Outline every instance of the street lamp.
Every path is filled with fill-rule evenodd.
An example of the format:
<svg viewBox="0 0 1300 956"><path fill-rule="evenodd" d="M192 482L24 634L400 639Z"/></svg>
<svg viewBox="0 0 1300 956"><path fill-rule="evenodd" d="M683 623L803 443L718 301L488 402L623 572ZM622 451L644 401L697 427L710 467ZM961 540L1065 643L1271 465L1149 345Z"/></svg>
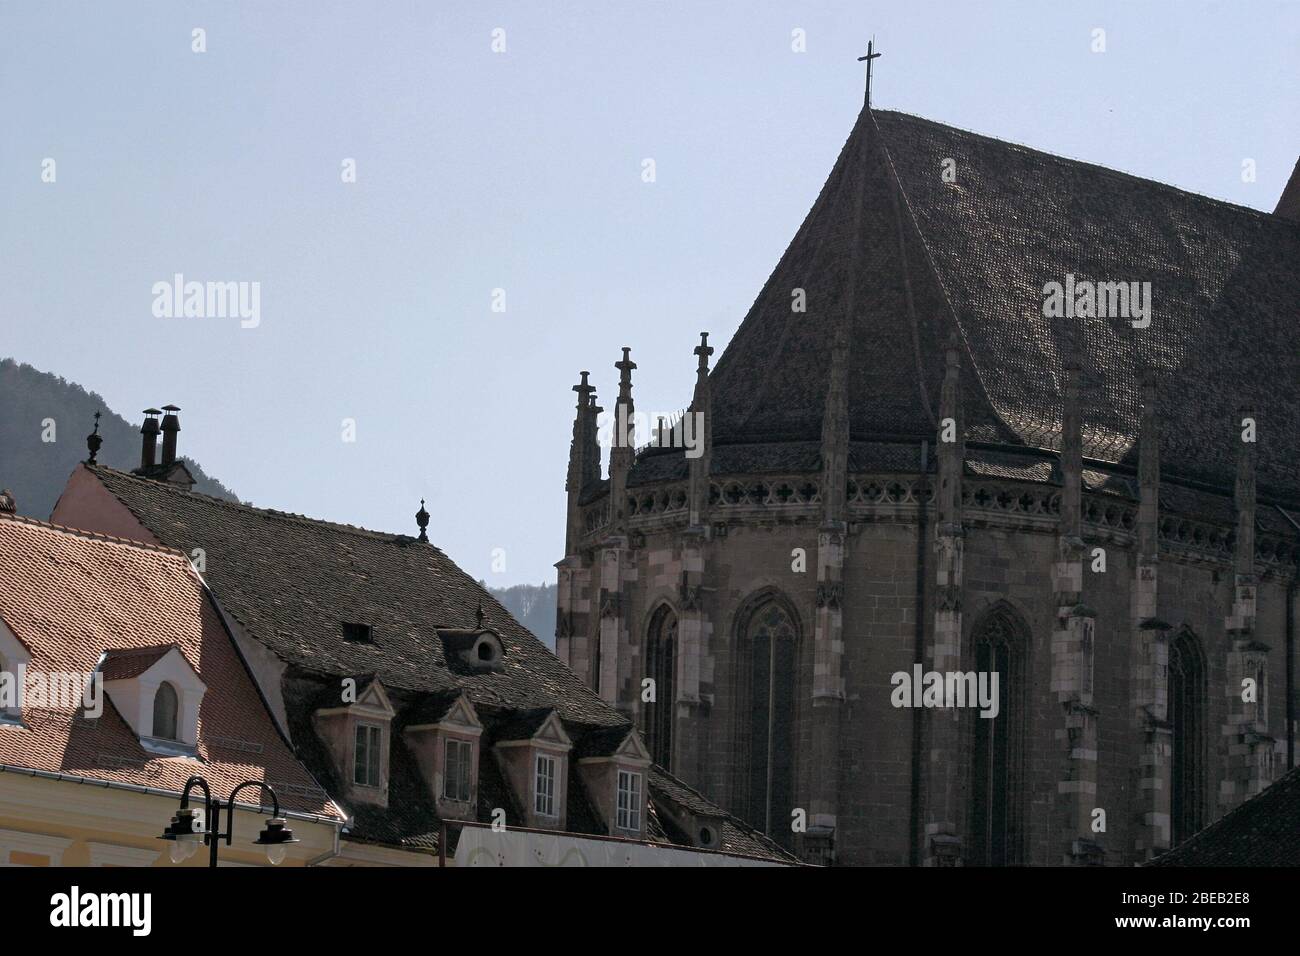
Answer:
<svg viewBox="0 0 1300 956"><path fill-rule="evenodd" d="M265 846L268 859L272 865L277 865L284 860L288 844L300 842L281 816L277 795L272 787L260 781L247 781L236 786L226 801L227 815L226 833L222 834L220 828L221 800L213 797L206 781L202 776L192 776L187 782L183 791L179 809L160 838L171 842L169 857L173 863L180 863L194 855L201 843L210 846L210 867L217 867L219 841L224 837L227 846L232 844L235 798L241 789L252 786L258 787L270 794L273 804L273 816L253 844ZM203 810L189 807L190 791L197 786L202 790L205 802Z"/></svg>

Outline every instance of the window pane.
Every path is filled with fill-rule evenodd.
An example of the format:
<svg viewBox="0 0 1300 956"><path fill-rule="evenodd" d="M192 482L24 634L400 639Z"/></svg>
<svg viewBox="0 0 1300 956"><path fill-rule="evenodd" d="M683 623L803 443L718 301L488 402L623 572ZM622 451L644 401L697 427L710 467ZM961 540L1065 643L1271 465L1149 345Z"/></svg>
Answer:
<svg viewBox="0 0 1300 956"><path fill-rule="evenodd" d="M460 801L468 801L470 797L470 779L472 760L472 745L468 742L449 739L446 743L446 755L444 773L444 797Z"/></svg>
<svg viewBox="0 0 1300 956"><path fill-rule="evenodd" d="M178 739L177 734L178 698L175 690L170 683L164 682L159 686L154 698L153 713L153 737L174 740Z"/></svg>
<svg viewBox="0 0 1300 956"><path fill-rule="evenodd" d="M372 786L380 786L380 755L381 729L373 725L359 724L356 727L354 770L354 782L359 785Z"/></svg>
<svg viewBox="0 0 1300 956"><path fill-rule="evenodd" d="M544 756L538 756L536 763L535 812L542 815L554 816L555 759Z"/></svg>
<svg viewBox="0 0 1300 956"><path fill-rule="evenodd" d="M640 807L641 775L625 771L619 771L617 785L617 802L616 825L621 828L631 830L640 830Z"/></svg>

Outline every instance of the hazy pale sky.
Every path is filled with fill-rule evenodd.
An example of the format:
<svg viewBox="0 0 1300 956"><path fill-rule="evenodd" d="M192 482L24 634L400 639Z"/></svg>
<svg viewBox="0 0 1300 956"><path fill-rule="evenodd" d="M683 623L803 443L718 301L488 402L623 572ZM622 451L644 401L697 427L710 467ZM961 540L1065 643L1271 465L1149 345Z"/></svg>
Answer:
<svg viewBox="0 0 1300 956"><path fill-rule="evenodd" d="M724 347L818 193L861 106L865 42L878 42L873 103L1140 175L1233 202L1271 211L1298 156L1298 2L700 2L236 2L0 2L0 352L85 385L133 422L142 408L172 402L182 407L181 449L251 503L407 534L422 496L429 501L431 538L472 574L496 585L551 580L563 547L564 481L578 370L589 369L609 408L621 345L632 347L637 410L672 411L689 401L699 330ZM237 318L155 318L151 286L179 272L189 280L260 282L260 325L244 329ZM354 158L358 181L342 183L342 163ZM206 30L206 53L192 52L194 28ZM356 420L356 442L342 441L342 420ZM493 289L505 289L505 313L492 311ZM1105 30L1106 52L1092 53L1094 29ZM41 182L45 159L55 159L56 182ZM1257 181L1241 181L1246 158L1256 161ZM644 159L655 160L656 182L642 182ZM793 30L806 32L806 52L792 51ZM495 29L504 30L506 52L492 52ZM505 571L491 568L496 548L504 549Z"/></svg>

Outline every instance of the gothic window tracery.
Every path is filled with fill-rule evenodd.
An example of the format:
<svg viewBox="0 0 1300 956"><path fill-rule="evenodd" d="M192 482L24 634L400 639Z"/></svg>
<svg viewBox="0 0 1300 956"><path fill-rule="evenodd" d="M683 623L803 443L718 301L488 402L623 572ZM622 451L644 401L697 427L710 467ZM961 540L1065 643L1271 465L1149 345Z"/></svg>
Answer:
<svg viewBox="0 0 1300 956"><path fill-rule="evenodd" d="M675 699L675 674L677 654L678 617L668 605L661 605L652 617L647 637L645 656L645 676L654 680L654 700L645 702L643 724L643 738L653 760L664 769L672 770L673 722Z"/></svg>
<svg viewBox="0 0 1300 956"><path fill-rule="evenodd" d="M1200 785L1203 763L1203 704L1205 697L1205 666L1196 637L1185 628L1171 640L1168 651L1167 684L1167 716L1171 731L1171 792L1170 799L1171 845L1177 845L1199 829L1202 822L1202 799L1203 789Z"/></svg>
<svg viewBox="0 0 1300 956"><path fill-rule="evenodd" d="M973 665L978 675L998 673L998 709L996 717L973 716L971 819L969 857L974 864L991 866L1014 865L1020 862L1023 725L1023 679L1029 636L1028 628L1018 613L1008 605L996 605L978 621L973 632Z"/></svg>
<svg viewBox="0 0 1300 956"><path fill-rule="evenodd" d="M741 716L745 747L743 790L743 816L753 825L787 847L791 843L789 822L793 801L793 757L798 628L788 604L773 594L763 599L745 619L740 643L743 687Z"/></svg>

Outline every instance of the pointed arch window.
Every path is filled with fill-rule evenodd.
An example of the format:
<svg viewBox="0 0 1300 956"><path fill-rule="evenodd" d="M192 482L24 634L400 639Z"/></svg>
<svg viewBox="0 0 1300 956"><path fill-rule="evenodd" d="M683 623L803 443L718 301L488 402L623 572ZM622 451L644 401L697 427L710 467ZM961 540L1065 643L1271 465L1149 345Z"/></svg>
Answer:
<svg viewBox="0 0 1300 956"><path fill-rule="evenodd" d="M154 697L153 708L153 737L168 740L177 740L178 712L179 701L177 691L170 682L164 682L159 685Z"/></svg>
<svg viewBox="0 0 1300 956"><path fill-rule="evenodd" d="M668 770L672 770L673 724L675 701L675 674L677 654L678 618L669 606L661 605L652 617L647 637L645 668L645 675L654 680L655 700L645 703L643 735L647 749L655 763Z"/></svg>
<svg viewBox="0 0 1300 956"><path fill-rule="evenodd" d="M973 723L971 828L969 858L974 864L991 866L1014 865L1021 862L1021 837L1023 708L1025 661L1030 637L1028 628L1018 613L1008 605L996 605L978 621L972 633L973 661L977 675L998 673L998 711L995 717L981 717L977 709L970 712Z"/></svg>
<svg viewBox="0 0 1300 956"><path fill-rule="evenodd" d="M1205 664L1195 635L1185 629L1175 636L1169 645L1167 675L1167 714L1171 732L1171 845L1177 845L1199 830L1202 824L1203 789L1201 782L1203 767L1205 679Z"/></svg>
<svg viewBox="0 0 1300 956"><path fill-rule="evenodd" d="M786 846L790 841L789 819L793 801L793 748L798 631L792 612L784 601L772 596L758 605L746 620L741 643L744 686L742 718L745 779L741 781L744 794L743 813L748 822Z"/></svg>

